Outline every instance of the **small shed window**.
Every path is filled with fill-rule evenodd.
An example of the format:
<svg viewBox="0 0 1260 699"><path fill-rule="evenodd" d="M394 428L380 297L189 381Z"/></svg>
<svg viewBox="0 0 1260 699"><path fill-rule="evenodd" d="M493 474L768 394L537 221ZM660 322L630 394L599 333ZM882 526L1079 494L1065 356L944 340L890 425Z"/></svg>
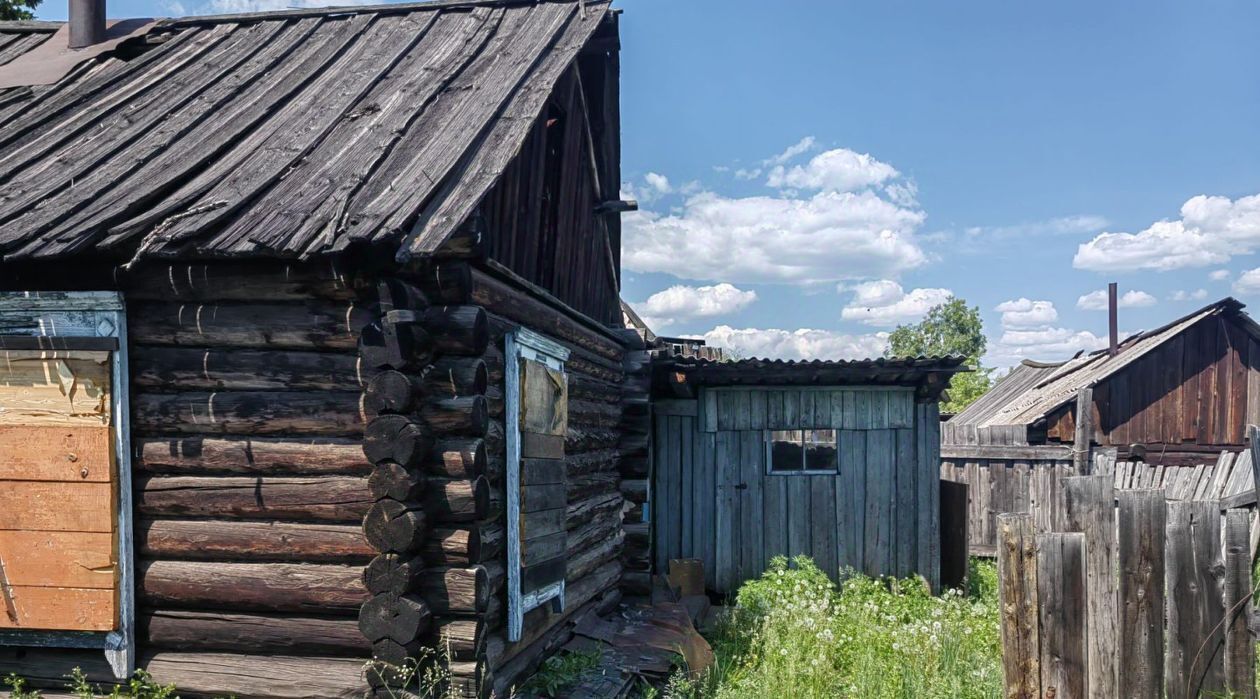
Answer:
<svg viewBox="0 0 1260 699"><path fill-rule="evenodd" d="M767 430L767 462L771 474L836 474L839 469L837 443L837 432L833 429L798 429L794 430Z"/></svg>

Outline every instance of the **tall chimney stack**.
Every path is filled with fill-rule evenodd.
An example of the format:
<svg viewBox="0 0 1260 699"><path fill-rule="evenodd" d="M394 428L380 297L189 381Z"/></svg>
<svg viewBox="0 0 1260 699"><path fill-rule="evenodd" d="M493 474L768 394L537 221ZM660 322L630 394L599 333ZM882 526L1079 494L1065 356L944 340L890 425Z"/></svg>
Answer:
<svg viewBox="0 0 1260 699"><path fill-rule="evenodd" d="M69 0L69 48L75 49L90 46L104 41L106 37L106 0Z"/></svg>
<svg viewBox="0 0 1260 699"><path fill-rule="evenodd" d="M1118 354L1118 287L1117 283L1113 282L1108 284L1108 304L1109 326L1109 355L1113 357Z"/></svg>

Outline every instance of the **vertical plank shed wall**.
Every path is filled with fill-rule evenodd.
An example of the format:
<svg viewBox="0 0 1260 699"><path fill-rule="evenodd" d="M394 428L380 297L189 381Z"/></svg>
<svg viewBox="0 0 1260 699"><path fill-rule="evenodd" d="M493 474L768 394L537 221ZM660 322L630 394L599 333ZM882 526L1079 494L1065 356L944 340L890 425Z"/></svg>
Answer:
<svg viewBox="0 0 1260 699"><path fill-rule="evenodd" d="M1224 316L1217 315L1206 318L1100 383L1094 389L1095 410L1099 444L1124 447L1130 444L1223 446L1244 444L1246 425L1260 419L1260 346L1239 324ZM1074 409L1070 403L1047 417L1046 438L1052 442L1073 442L1075 425Z"/></svg>
<svg viewBox="0 0 1260 699"><path fill-rule="evenodd" d="M654 476L655 565L662 571L670 558L693 557L704 560L707 585L720 592L733 592L741 581L760 575L772 555L808 554L834 578L846 565L872 575L921 573L935 584L939 572L938 507L939 421L936 404L915 404L911 391L892 389L783 390L709 389L702 396L692 415L680 400L655 417ZM838 429L839 475L767 475L764 429L825 426Z"/></svg>
<svg viewBox="0 0 1260 699"><path fill-rule="evenodd" d="M157 266L145 269L127 289L130 344L139 663L163 683L177 683L185 696L234 694L239 697L354 696L363 693L362 667L371 650L356 626L357 609L366 596L360 573L373 553L364 540L361 520L370 503L362 445L361 378L357 350L359 329L371 318L346 281L332 269L233 264ZM107 680L100 651L5 651L0 656L0 669L58 682L76 665Z"/></svg>

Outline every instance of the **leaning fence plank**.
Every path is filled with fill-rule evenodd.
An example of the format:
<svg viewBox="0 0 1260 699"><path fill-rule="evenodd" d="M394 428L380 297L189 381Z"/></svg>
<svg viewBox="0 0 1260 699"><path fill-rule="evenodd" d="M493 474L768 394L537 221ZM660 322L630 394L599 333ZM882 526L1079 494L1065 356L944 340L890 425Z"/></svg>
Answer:
<svg viewBox="0 0 1260 699"><path fill-rule="evenodd" d="M1059 699L1082 699L1088 696L1087 627L1086 615L1087 595L1086 584L1085 535L1080 533L1051 533L1037 535L1037 580L1040 629L1040 671L1043 696Z"/></svg>
<svg viewBox="0 0 1260 699"><path fill-rule="evenodd" d="M1007 699L1036 699L1041 696L1039 666L1036 537L1032 514L1002 514L997 517L998 536L997 555L1001 619L1000 626L1003 653L1004 695Z"/></svg>
<svg viewBox="0 0 1260 699"><path fill-rule="evenodd" d="M1166 513L1165 494L1162 489L1120 491L1117 495L1119 506L1118 542L1120 615L1118 635L1119 641L1117 696L1162 697L1164 678L1164 570Z"/></svg>
<svg viewBox="0 0 1260 699"><path fill-rule="evenodd" d="M1165 593L1166 597L1167 645L1165 660L1165 683L1167 699L1196 699L1201 696L1224 695L1226 691L1224 676L1224 647L1222 589L1223 559L1221 547L1221 518L1217 503L1212 501L1174 501L1168 503L1167 515Z"/></svg>
<svg viewBox="0 0 1260 699"><path fill-rule="evenodd" d="M1255 642L1248 627L1251 593L1250 520L1252 515L1248 509L1231 509L1225 513L1225 556L1224 605L1226 613L1225 657L1224 661L1227 686L1231 696L1240 699L1252 699L1256 698L1255 677Z"/></svg>
<svg viewBox="0 0 1260 699"><path fill-rule="evenodd" d="M1117 596L1114 491L1111 479L1105 475L1071 477L1064 479L1062 485L1063 507L1059 510L1060 518L1055 527L1055 531L1083 533L1087 544L1087 615L1089 666L1089 696L1104 699L1116 696L1117 614Z"/></svg>

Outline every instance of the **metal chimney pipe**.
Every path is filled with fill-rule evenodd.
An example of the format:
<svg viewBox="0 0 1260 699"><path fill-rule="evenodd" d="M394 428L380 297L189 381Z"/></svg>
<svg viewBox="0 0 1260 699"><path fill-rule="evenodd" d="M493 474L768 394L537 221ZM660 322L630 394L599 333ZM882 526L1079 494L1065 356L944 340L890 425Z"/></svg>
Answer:
<svg viewBox="0 0 1260 699"><path fill-rule="evenodd" d="M1113 282L1108 285L1109 340L1109 355L1113 357L1118 354L1118 287L1117 283Z"/></svg>
<svg viewBox="0 0 1260 699"><path fill-rule="evenodd" d="M69 48L75 49L90 46L104 41L106 37L106 0L69 0Z"/></svg>

